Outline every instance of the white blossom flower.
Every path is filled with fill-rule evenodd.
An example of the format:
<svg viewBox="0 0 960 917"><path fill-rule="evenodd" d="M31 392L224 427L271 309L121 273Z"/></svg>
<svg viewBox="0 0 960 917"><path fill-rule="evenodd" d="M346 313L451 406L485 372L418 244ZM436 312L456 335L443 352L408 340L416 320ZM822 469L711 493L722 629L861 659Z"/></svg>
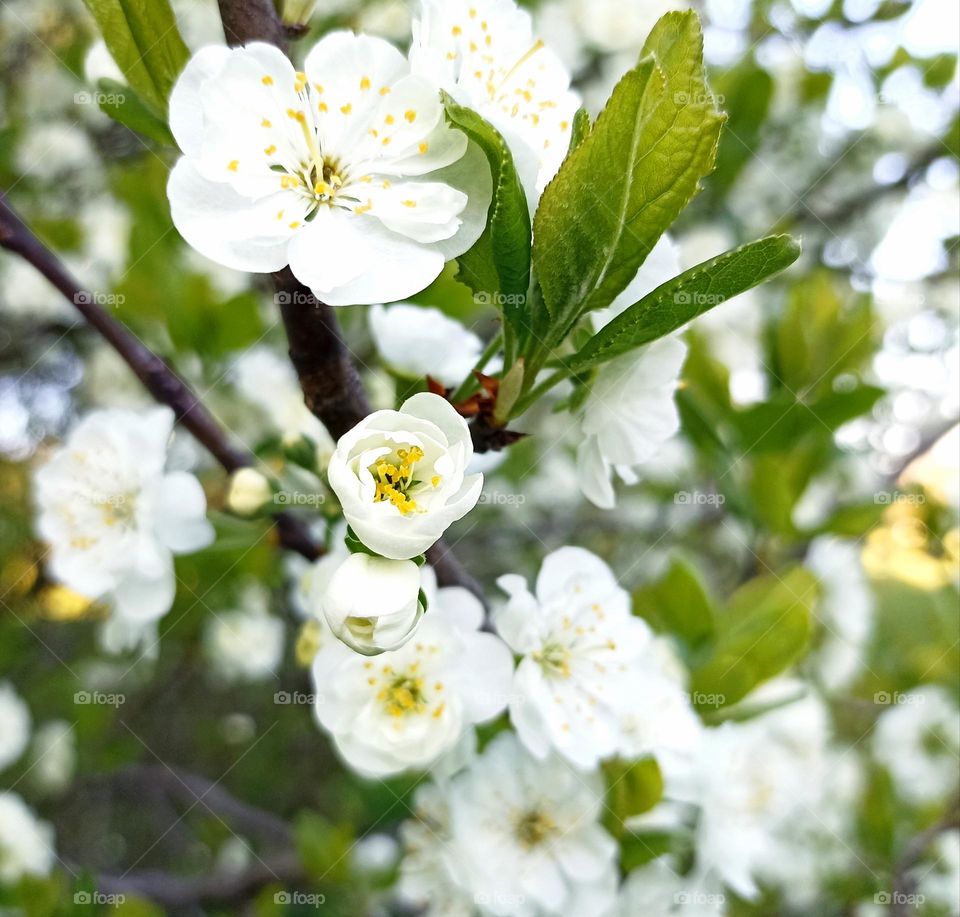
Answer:
<svg viewBox="0 0 960 917"><path fill-rule="evenodd" d="M53 720L45 723L36 730L31 748L31 764L29 773L32 782L48 792L57 793L61 792L68 786L74 775L77 760L76 739L73 727L64 720Z"/></svg>
<svg viewBox="0 0 960 917"><path fill-rule="evenodd" d="M511 0L420 0L419 17L414 20L410 60L414 72L427 75L462 104L473 109L495 126L508 142L532 212L543 190L559 169L569 147L573 118L580 104L579 96L569 88L570 75L559 57L540 40L534 40L530 15Z"/></svg>
<svg viewBox="0 0 960 917"><path fill-rule="evenodd" d="M405 401L399 411L383 410L372 413L340 438L328 468L329 482L340 501L346 521L365 546L389 559L410 559L424 552L441 537L446 528L475 507L482 487L482 474L467 475L465 471L474 453L467 423L443 397L428 393L418 393Z"/></svg>
<svg viewBox="0 0 960 917"><path fill-rule="evenodd" d="M523 657L516 671L509 713L520 738L531 753L542 760L553 749L581 768L590 768L622 748L634 730L626 719L630 705L644 702L627 692L629 681L652 637L646 623L631 614L630 598L603 561L583 548L565 547L546 555L537 578L535 595L530 592L523 577L511 574L499 577L498 584L509 596L509 602L494 616L497 630L514 652Z"/></svg>
<svg viewBox="0 0 960 917"><path fill-rule="evenodd" d="M816 868L815 862L803 862L815 839L839 834L838 826L828 822L830 784L842 774L836 759L828 753L828 725L825 707L814 698L809 697L742 723L730 722L704 731L699 757L700 807L696 843L698 871L714 873L740 896L753 899L758 893L757 879L766 877L780 881L788 874Z"/></svg>
<svg viewBox="0 0 960 917"><path fill-rule="evenodd" d="M29 740L31 719L28 707L8 682L0 682L0 771L19 758L26 748Z"/></svg>
<svg viewBox="0 0 960 917"><path fill-rule="evenodd" d="M269 612L266 595L257 587L248 587L242 594L241 608L217 613L208 619L205 632L206 649L214 670L225 680L253 682L265 680L275 676L283 657L285 630L283 621Z"/></svg>
<svg viewBox="0 0 960 917"><path fill-rule="evenodd" d="M164 472L174 415L167 406L136 413L118 409L99 410L85 416L35 476L38 534L50 545L49 568L54 577L81 594L109 602L118 616L140 622L158 619L170 609L176 591L172 554L196 551L213 541L213 530L205 516L207 500L196 477L183 471Z"/></svg>
<svg viewBox="0 0 960 917"><path fill-rule="evenodd" d="M242 516L248 516L256 514L268 503L273 501L273 492L269 481L262 473L251 467L243 467L231 474L225 502L227 507L233 512Z"/></svg>
<svg viewBox="0 0 960 917"><path fill-rule="evenodd" d="M168 187L173 222L195 249L225 266L253 272L274 272L289 264L296 277L332 306L400 300L428 286L440 273L446 260L465 252L482 233L491 192L490 171L480 151L446 123L437 87L424 77L411 75L402 54L385 40L340 31L329 33L314 46L299 72L276 47L256 42L241 48L205 47L191 58L170 95L170 127L184 155L172 171Z"/></svg>
<svg viewBox="0 0 960 917"><path fill-rule="evenodd" d="M447 387L454 387L465 379L479 360L483 345L477 335L463 327L461 323L447 316L438 309L406 303L398 303L388 307L376 305L370 310L369 323L374 342L385 363L397 374L405 377L420 378L429 375Z"/></svg>
<svg viewBox="0 0 960 917"><path fill-rule="evenodd" d="M24 875L47 876L52 869L55 856L53 846L53 830L50 825L38 819L18 794L8 791L0 791L0 884L12 884L18 882Z"/></svg>
<svg viewBox="0 0 960 917"><path fill-rule="evenodd" d="M956 704L948 692L940 686L926 685L897 696L897 702L884 711L877 721L872 738L873 755L891 774L898 794L913 804L922 804L943 800L956 786L957 761L960 756L960 715Z"/></svg>
<svg viewBox="0 0 960 917"><path fill-rule="evenodd" d="M662 857L630 872L620 891L615 917L719 917L726 912L725 897L718 885L696 874L684 875L675 869Z"/></svg>
<svg viewBox="0 0 960 917"><path fill-rule="evenodd" d="M847 685L861 669L872 626L874 602L870 586L860 561L861 549L857 544L830 537L820 537L811 542L806 562L820 581L823 591L817 611L824 630L823 639L811 661L826 688L835 690Z"/></svg>
<svg viewBox="0 0 960 917"><path fill-rule="evenodd" d="M356 552L344 559L330 577L320 602L324 618L334 634L355 652L365 655L376 655L399 648L412 637L425 610L420 598L421 582L420 569L413 560L395 560Z"/></svg>
<svg viewBox="0 0 960 917"><path fill-rule="evenodd" d="M424 583L430 603L414 638L395 650L369 660L338 645L326 643L314 659L313 674L318 696L316 710L320 724L328 731L341 755L352 768L365 775L382 776L413 768L426 769L455 748L474 724L490 720L506 708L513 666L510 651L495 635L478 632L483 619L483 607L475 597L461 587L434 588L431 572L425 572ZM352 555L375 563L409 563L384 561L362 555Z"/></svg>
<svg viewBox="0 0 960 917"><path fill-rule="evenodd" d="M673 399L678 379L687 348L676 336L669 336L609 361L601 367L579 414L578 439L578 479L584 495L597 506L608 510L615 505L615 495L611 478L613 469L628 485L638 481L634 467L649 460L663 443L679 430L679 416ZM631 305L679 272L678 254L669 238L664 236L657 243L631 283L608 307L591 314L594 329L598 330Z"/></svg>
<svg viewBox="0 0 960 917"><path fill-rule="evenodd" d="M472 765L449 781L450 839L448 850L454 878L472 894L475 904L485 913L514 917L573 914L586 916L606 914L615 901L617 844L598 822L603 809L604 787L597 772L581 773L556 757L539 760L530 756L511 732L498 735Z"/></svg>

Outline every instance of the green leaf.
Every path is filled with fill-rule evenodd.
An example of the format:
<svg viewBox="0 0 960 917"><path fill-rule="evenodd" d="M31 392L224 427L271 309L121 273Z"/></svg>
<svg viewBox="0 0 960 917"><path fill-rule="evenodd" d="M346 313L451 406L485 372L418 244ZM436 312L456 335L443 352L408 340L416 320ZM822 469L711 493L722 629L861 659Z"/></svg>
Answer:
<svg viewBox="0 0 960 917"><path fill-rule="evenodd" d="M663 284L608 323L577 353L564 364L573 372L580 372L669 334L715 306L755 286L792 264L800 254L800 244L786 234L758 240L698 265Z"/></svg>
<svg viewBox="0 0 960 917"><path fill-rule="evenodd" d="M712 635L714 628L714 610L703 585L692 567L681 559L675 559L666 574L659 580L635 591L633 597L634 614L644 618L657 631L671 634L693 647Z"/></svg>
<svg viewBox="0 0 960 917"><path fill-rule="evenodd" d="M348 827L335 825L318 814L308 811L303 811L295 818L293 827L296 846L302 862L309 875L334 881L344 881L349 875L348 853L355 840L352 832Z"/></svg>
<svg viewBox="0 0 960 917"><path fill-rule="evenodd" d="M84 0L87 6L95 18L111 54L130 84L157 116L166 118L168 93L189 57L189 52L178 31L176 21L168 0Z"/></svg>
<svg viewBox="0 0 960 917"><path fill-rule="evenodd" d="M524 361L521 357L500 380L494 414L494 423L504 424L509 419L511 411L517 401L522 389L524 374Z"/></svg>
<svg viewBox="0 0 960 917"><path fill-rule="evenodd" d="M662 774L655 758L648 757L633 761L614 759L603 763L602 767L607 786L604 825L617 838L625 832L625 821L652 809L662 798L664 788Z"/></svg>
<svg viewBox="0 0 960 917"><path fill-rule="evenodd" d="M591 129L591 121L589 113L586 109L581 107L577 111L574 116L572 124L570 142L568 148L568 154L576 149L583 141L589 133Z"/></svg>
<svg viewBox="0 0 960 917"><path fill-rule="evenodd" d="M783 671L803 654L809 642L812 630L812 606L819 593L818 583L811 573L801 568L796 568L784 576L770 575L751 580L734 593L725 611L718 619L719 637L709 658L692 672L691 689L694 704L708 710L738 702L758 685Z"/></svg>
<svg viewBox="0 0 960 917"><path fill-rule="evenodd" d="M471 249L458 259L460 271L457 277L477 294L482 294L494 300L503 313L506 333L512 333L521 341L527 334L526 303L530 277L531 248L531 227L527 200L509 149L500 133L474 111L458 104L444 93L444 102L448 120L481 148L490 166L494 190L484 233Z"/></svg>
<svg viewBox="0 0 960 917"><path fill-rule="evenodd" d="M165 121L154 114L152 110L131 87L113 80L104 78L98 81L98 92L97 101L101 110L114 120L136 132L165 145L176 146L175 141Z"/></svg>
<svg viewBox="0 0 960 917"><path fill-rule="evenodd" d="M641 62L621 79L591 131L567 159L545 191L535 217L533 262L553 324L548 345L562 341L582 312L607 306L630 282L654 245L698 190L700 179L712 169L723 117L707 87L702 60L702 35L696 13L669 13L656 24L646 44Z"/></svg>

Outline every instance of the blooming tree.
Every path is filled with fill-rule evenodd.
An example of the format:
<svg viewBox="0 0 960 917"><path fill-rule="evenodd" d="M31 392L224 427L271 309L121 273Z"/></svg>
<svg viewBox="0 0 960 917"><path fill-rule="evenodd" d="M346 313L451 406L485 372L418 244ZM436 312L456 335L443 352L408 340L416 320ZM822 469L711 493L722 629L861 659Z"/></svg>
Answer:
<svg viewBox="0 0 960 917"><path fill-rule="evenodd" d="M857 234L833 231L873 202L875 188L851 188L838 212L807 206L826 172L780 207L784 148L801 167L844 128L861 130L828 171L871 137L877 188L957 192L956 54L915 51L929 12L882 7L706 3L704 15L678 4L416 0L412 4L227 0L206 4L85 0L87 13L62 13L66 38L25 3L3 8L44 48L85 66L75 105L97 104L87 130L45 121L56 87L27 87L37 129L0 155L0 246L0 306L18 321L50 321L59 338L33 328L23 378L57 352L72 355L23 414L0 376L4 501L0 693L0 866L0 906L48 915L109 906L137 913L423 913L450 917L822 914L960 914L958 818L957 491L937 424L903 448L897 437L919 394L884 377L878 316L889 276L856 265ZM921 115L936 144L908 168L891 135L860 122L885 67L881 101L906 92L901 55L924 64ZM929 352L946 349L946 319L930 309L887 337ZM942 207L929 270L926 296L957 248ZM102 197L80 213L70 176L81 170ZM831 65L839 33L872 49ZM792 42L810 50L801 80L782 62ZM893 222L870 256L881 263L904 234ZM871 474L851 457L858 436L878 462ZM813 105L822 105L823 136L811 139ZM882 64L880 44L901 42ZM814 237L801 259L800 230Z"/></svg>

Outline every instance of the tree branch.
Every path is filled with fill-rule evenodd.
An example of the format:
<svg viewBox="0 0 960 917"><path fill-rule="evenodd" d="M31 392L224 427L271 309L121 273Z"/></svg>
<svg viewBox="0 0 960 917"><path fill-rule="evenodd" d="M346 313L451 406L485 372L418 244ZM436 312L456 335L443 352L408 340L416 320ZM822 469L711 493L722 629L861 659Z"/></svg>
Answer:
<svg viewBox="0 0 960 917"><path fill-rule="evenodd" d="M227 44L231 46L243 45L252 41L264 41L275 45L286 53L288 46L288 38L286 30L276 12L273 0L218 0L218 4Z"/></svg>
<svg viewBox="0 0 960 917"><path fill-rule="evenodd" d="M59 260L32 232L8 204L4 195L0 193L0 246L24 258L51 282L123 359L155 400L172 408L180 424L192 434L228 472L255 464L255 456L231 443L226 433L192 390L162 359L143 344L122 324L96 304L95 297L81 287ZM322 553L301 521L281 512L275 518L281 545L313 560Z"/></svg>

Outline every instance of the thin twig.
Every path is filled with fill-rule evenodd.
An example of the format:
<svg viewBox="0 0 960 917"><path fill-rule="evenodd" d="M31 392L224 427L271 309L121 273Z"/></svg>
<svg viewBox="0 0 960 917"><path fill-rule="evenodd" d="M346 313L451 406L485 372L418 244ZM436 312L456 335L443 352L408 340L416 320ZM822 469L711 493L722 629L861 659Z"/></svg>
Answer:
<svg viewBox="0 0 960 917"><path fill-rule="evenodd" d="M34 267L60 292L123 359L155 400L172 408L179 423L193 435L228 472L256 464L255 456L232 443L225 432L191 388L178 376L166 362L148 348L120 322L103 310L95 301L95 297L81 286L60 261L36 236L7 203L5 196L0 192L0 246L22 257ZM323 553L300 520L280 512L275 517L279 538L282 545L311 560Z"/></svg>

